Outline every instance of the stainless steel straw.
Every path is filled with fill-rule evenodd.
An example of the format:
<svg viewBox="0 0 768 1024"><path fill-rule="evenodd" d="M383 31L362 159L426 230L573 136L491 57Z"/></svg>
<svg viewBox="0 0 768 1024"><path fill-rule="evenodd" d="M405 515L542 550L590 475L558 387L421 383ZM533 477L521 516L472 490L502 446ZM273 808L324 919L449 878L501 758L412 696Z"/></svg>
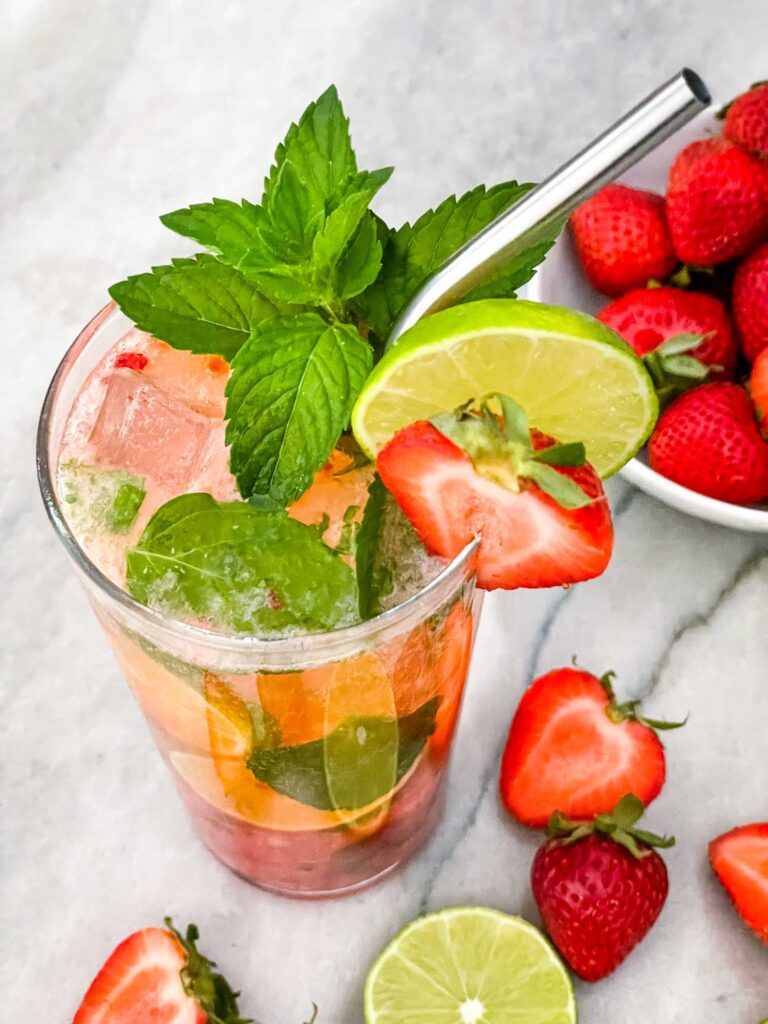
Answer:
<svg viewBox="0 0 768 1024"><path fill-rule="evenodd" d="M684 69L652 93L611 127L458 250L450 260L427 280L398 318L387 342L387 348L406 330L424 316L452 304L502 266L550 233L554 224L562 223L572 211L598 189L613 180L708 106L711 100L709 91L700 77L690 69Z"/></svg>

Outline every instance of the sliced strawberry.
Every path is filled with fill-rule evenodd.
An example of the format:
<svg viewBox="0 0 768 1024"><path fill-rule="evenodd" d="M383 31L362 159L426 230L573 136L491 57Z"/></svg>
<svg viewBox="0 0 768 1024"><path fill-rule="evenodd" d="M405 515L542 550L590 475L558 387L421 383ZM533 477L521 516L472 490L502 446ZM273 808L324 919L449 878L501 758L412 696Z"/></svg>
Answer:
<svg viewBox="0 0 768 1024"><path fill-rule="evenodd" d="M535 681L524 694L513 719L502 760L500 783L501 798L511 814L524 824L533 827L544 827L556 809L571 817L586 818L609 812L624 794L632 791L646 806L659 794L665 779L665 753L653 728L672 728L680 724L642 719L637 701L616 704L609 674L600 679L580 669L565 667L551 671Z"/></svg>
<svg viewBox="0 0 768 1024"><path fill-rule="evenodd" d="M166 918L167 929L146 928L132 934L116 948L94 979L74 1017L73 1024L201 1024L251 1024L239 1016L236 997L223 977L212 970L215 965L200 954L196 947L198 932L193 924L188 927L186 937L181 936Z"/></svg>
<svg viewBox="0 0 768 1024"><path fill-rule="evenodd" d="M114 362L114 368L128 368L137 371L142 371L147 365L149 361L145 353L129 351L118 354Z"/></svg>
<svg viewBox="0 0 768 1024"><path fill-rule="evenodd" d="M768 943L768 822L737 827L709 842L709 859L713 869L732 900L739 915L763 942Z"/></svg>
<svg viewBox="0 0 768 1024"><path fill-rule="evenodd" d="M561 445L535 430L529 430L523 409L504 396L490 396L502 406L503 416L493 416L484 399L477 409L465 408L405 427L386 444L377 457L377 470L431 553L454 559L476 536L480 538L476 567L478 586L487 589L566 585L600 575L608 563L614 543L610 512L598 475L585 461L582 445Z"/></svg>

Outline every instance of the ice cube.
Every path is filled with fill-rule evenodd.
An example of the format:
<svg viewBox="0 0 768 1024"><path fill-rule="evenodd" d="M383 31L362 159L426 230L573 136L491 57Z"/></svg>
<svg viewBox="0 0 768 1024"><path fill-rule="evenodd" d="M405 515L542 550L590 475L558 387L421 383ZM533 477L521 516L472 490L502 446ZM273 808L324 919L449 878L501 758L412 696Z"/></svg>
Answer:
<svg viewBox="0 0 768 1024"><path fill-rule="evenodd" d="M148 476L170 489L181 491L191 486L210 457L212 436L222 422L195 411L133 369L122 367L111 372L102 404L89 438L92 462Z"/></svg>

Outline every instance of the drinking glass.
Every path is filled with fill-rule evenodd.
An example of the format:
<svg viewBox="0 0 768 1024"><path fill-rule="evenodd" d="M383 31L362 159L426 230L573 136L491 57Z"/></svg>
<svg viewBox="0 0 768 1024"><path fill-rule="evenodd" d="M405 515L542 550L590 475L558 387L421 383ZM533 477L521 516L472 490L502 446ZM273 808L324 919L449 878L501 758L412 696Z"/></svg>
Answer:
<svg viewBox="0 0 768 1024"><path fill-rule="evenodd" d="M57 478L57 461L68 414L91 371L131 324L110 304L82 331L60 363L44 402L38 433L38 474L48 516L67 551L201 839L224 864L253 884L291 896L322 896L349 892L386 875L423 845L441 817L443 787L482 598L474 586L474 545L469 547L428 584L404 602L368 621L327 632L268 639L239 634L228 635L175 619L137 602L101 572L76 540L63 513Z"/></svg>

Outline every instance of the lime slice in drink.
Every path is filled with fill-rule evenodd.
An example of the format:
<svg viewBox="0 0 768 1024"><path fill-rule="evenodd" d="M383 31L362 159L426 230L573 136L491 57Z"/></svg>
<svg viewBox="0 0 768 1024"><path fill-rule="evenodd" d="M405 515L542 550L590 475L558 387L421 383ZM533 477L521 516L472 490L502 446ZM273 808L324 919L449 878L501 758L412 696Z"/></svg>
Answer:
<svg viewBox="0 0 768 1024"><path fill-rule="evenodd" d="M406 927L383 952L368 974L365 990L365 1017L367 1024L514 1024L574 1024L577 1016L571 983L565 968L542 934L525 920L490 909L477 907L454 907L419 918Z"/></svg>
<svg viewBox="0 0 768 1024"><path fill-rule="evenodd" d="M471 302L429 316L407 331L384 356L370 376L353 410L352 425L356 438L369 455L375 455L399 428L493 392L506 393L524 407L531 424L561 442L584 441L588 459L603 477L611 475L633 456L647 439L659 411L651 379L635 353L611 330L590 316L566 309L527 301L502 299Z"/></svg>

